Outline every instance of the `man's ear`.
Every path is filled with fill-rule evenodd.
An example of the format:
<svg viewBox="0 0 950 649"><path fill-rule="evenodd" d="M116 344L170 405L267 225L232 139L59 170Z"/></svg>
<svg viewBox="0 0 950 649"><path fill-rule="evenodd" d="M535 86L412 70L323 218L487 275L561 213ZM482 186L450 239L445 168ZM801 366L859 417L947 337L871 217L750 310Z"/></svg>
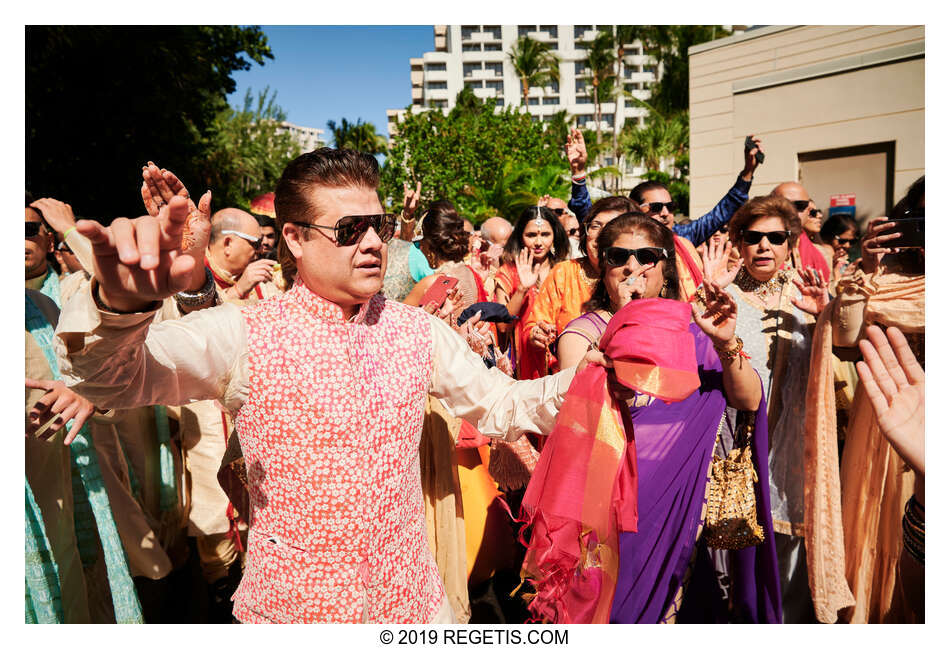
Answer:
<svg viewBox="0 0 950 649"><path fill-rule="evenodd" d="M290 223L285 223L282 228L281 235L285 242L289 250L295 259L300 259L303 253L302 242L304 234L302 228Z"/></svg>

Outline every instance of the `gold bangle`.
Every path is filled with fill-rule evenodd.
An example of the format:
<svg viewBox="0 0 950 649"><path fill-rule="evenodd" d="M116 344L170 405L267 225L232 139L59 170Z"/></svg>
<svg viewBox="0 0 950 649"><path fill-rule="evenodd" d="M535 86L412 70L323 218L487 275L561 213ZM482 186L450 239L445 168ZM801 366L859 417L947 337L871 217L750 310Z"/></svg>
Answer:
<svg viewBox="0 0 950 649"><path fill-rule="evenodd" d="M748 355L743 353L743 342L741 338L737 336L735 336L736 343L734 347L730 349L722 348L715 345L714 346L718 355L721 360L734 360L738 355L748 359Z"/></svg>

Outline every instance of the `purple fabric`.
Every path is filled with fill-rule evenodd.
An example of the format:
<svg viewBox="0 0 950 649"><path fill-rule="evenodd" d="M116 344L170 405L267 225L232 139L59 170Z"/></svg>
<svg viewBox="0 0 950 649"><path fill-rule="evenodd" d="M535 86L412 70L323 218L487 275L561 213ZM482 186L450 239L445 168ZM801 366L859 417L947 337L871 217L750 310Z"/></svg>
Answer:
<svg viewBox="0 0 950 649"><path fill-rule="evenodd" d="M620 563L610 620L615 623L656 623L660 621L680 586L694 550L701 518L708 464L721 418L726 406L722 383L722 367L709 339L694 323L689 328L694 337L701 384L699 389L683 401L670 404L655 399L649 406L631 408L637 454L639 525L638 533L620 533L619 538ZM759 518L766 531L766 540L758 546L732 553L733 616L743 621L779 622L781 609L777 566L769 503L767 463L768 441L764 397L757 416L753 444L753 454L759 481L756 486ZM716 598L715 583L708 583L710 574L694 573L688 593L708 591L708 596Z"/></svg>

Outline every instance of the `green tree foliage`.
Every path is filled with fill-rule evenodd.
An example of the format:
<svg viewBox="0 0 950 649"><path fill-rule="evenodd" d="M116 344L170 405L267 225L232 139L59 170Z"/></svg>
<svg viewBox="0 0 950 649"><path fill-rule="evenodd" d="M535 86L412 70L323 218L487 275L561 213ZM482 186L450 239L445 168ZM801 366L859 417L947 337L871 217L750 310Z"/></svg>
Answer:
<svg viewBox="0 0 950 649"><path fill-rule="evenodd" d="M647 27L641 35L646 50L662 68L662 75L657 84L654 84L650 103L662 114L668 115L689 109L689 64L688 49L692 46L730 35L731 31L715 25L662 25Z"/></svg>
<svg viewBox="0 0 950 649"><path fill-rule="evenodd" d="M348 148L373 155L387 152L387 142L384 136L377 134L374 124L357 119L355 123L343 118L338 125L334 120L329 120L326 127L333 135L335 148Z"/></svg>
<svg viewBox="0 0 950 649"><path fill-rule="evenodd" d="M656 112L651 112L642 128L635 126L635 122L630 123L631 128L625 128L623 141L625 152L635 163L650 170L658 171L672 164L675 159L688 151L689 133L688 115L684 112L679 112L669 117L664 116Z"/></svg>
<svg viewBox="0 0 950 649"><path fill-rule="evenodd" d="M401 204L404 183L422 181L423 204L439 199L451 200L462 215L478 222L496 213L509 218L516 217L520 207L535 202L545 167L558 167L565 176L568 169L563 158L563 140L513 106L497 112L493 104L467 102L466 107L453 109L448 115L436 110L413 113L407 111L394 136L382 175L381 192L391 206ZM543 193L554 193L547 184Z"/></svg>
<svg viewBox="0 0 950 649"><path fill-rule="evenodd" d="M204 161L203 174L210 180L209 185L213 190L215 203L218 207L233 206L248 210L250 200L259 194L273 191L287 163L302 152L288 131L280 132L280 125L287 117L276 103L276 92L271 95L268 88L258 94L256 102L250 90L246 94L242 111L228 107L219 112L211 128L208 149L211 153Z"/></svg>
<svg viewBox="0 0 950 649"><path fill-rule="evenodd" d="M652 86L651 99L645 102L630 96L631 101L647 108L650 112L642 129L629 122L623 129L616 148L638 164L647 168L643 180L656 180L666 183L672 196L684 213L688 213L689 197L689 67L688 50L691 46L729 35L729 31L717 26L689 25L640 26L635 32L644 47L644 51L657 61L661 73L660 80ZM628 44L631 31L621 40ZM618 34L622 26L617 27Z"/></svg>
<svg viewBox="0 0 950 649"><path fill-rule="evenodd" d="M559 82L559 58L551 52L547 44L525 36L518 39L512 46L507 54L509 61L520 81L522 93L522 105L527 105L529 92L531 88Z"/></svg>
<svg viewBox="0 0 950 649"><path fill-rule="evenodd" d="M117 216L135 216L144 212L139 191L142 165L149 159L174 171L196 193L212 185L203 161L208 157L213 125L226 104L226 96L236 88L230 74L273 57L260 27L210 26L150 26L146 27L30 26L26 28L26 186L36 195L54 196L72 204L80 215L107 221Z"/></svg>

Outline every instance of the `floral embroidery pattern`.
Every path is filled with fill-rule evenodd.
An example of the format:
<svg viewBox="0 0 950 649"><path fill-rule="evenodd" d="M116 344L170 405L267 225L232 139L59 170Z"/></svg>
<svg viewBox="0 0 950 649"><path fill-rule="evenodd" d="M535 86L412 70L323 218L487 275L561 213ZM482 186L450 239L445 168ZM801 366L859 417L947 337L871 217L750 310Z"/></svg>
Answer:
<svg viewBox="0 0 950 649"><path fill-rule="evenodd" d="M346 321L340 308L299 285L282 296L243 308L248 334L250 393L235 422L246 462L251 511L247 564L241 584L234 597L234 615L244 622L315 622L426 623L438 612L444 592L426 537L418 451L431 368L431 331L424 312L375 296L352 321Z"/></svg>

